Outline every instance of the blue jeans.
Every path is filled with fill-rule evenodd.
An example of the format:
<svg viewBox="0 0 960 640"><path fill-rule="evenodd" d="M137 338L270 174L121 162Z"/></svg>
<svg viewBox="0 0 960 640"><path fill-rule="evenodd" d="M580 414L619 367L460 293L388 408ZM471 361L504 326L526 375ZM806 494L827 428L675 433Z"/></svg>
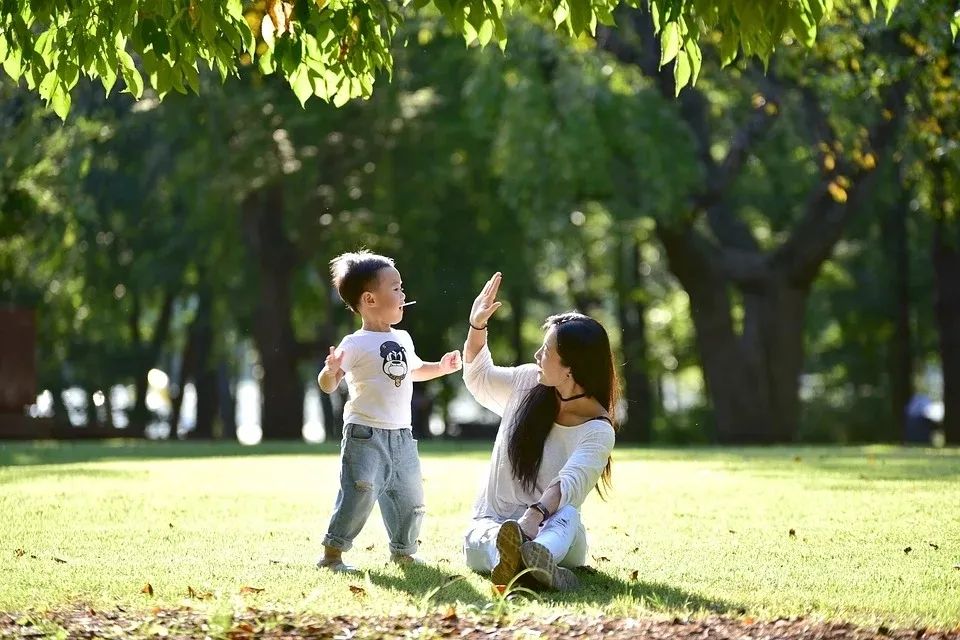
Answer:
<svg viewBox="0 0 960 640"><path fill-rule="evenodd" d="M323 544L344 551L349 550L369 517L375 503L379 503L381 514L390 540L389 547L393 555L412 555L418 549L418 536L425 511L421 469L416 442L410 429L388 430L357 424L346 424L341 449L341 463L340 486L334 511Z"/></svg>

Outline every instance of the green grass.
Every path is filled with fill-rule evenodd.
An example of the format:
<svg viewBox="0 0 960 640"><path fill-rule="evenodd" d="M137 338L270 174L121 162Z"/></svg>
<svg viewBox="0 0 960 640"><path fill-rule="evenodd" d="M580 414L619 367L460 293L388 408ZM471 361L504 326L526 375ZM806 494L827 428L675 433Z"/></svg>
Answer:
<svg viewBox="0 0 960 640"><path fill-rule="evenodd" d="M428 514L421 536L427 566L405 569L386 565L386 538L377 511L346 558L366 571L352 578L318 571L313 567L336 494L339 463L333 446L130 443L0 444L0 611L40 611L74 605L133 608L176 607L187 601L216 611L246 606L334 614L408 614L456 605L459 611L492 607L491 584L463 566L459 547L479 482L485 471L489 445L422 444ZM564 612L626 616L691 615L714 612L763 618L800 615L866 624L955 628L960 621L960 516L960 451L886 448L765 448L761 449L619 450L614 465L615 490L607 503L593 495L584 507L595 573L582 573L583 588L572 594L544 594L540 602L510 605L513 613L536 616ZM429 592L457 574L467 576L426 599ZM213 595L205 601L187 600L188 588ZM258 593L240 593L245 586L264 590ZM140 592L149 582L154 596Z"/></svg>

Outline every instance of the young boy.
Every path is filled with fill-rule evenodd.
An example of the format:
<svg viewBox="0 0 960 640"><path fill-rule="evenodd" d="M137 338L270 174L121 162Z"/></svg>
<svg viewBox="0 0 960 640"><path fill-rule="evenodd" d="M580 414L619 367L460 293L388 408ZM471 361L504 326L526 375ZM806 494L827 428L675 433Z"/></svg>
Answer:
<svg viewBox="0 0 960 640"><path fill-rule="evenodd" d="M392 328L403 319L405 297L399 272L392 259L364 251L343 254L331 261L332 281L344 303L363 320L361 328L343 339L335 350L332 346L318 379L320 388L328 394L334 392L343 377L347 379L349 398L344 407L341 455L340 489L324 542L324 557L317 562L318 567L339 571L355 570L343 562L342 552L349 550L377 501L390 539L391 560L401 563L414 562L418 536L424 512L422 479L416 441L412 439L411 416L412 384L459 371L462 365L459 350L446 353L439 362L423 362L416 353L408 332Z"/></svg>

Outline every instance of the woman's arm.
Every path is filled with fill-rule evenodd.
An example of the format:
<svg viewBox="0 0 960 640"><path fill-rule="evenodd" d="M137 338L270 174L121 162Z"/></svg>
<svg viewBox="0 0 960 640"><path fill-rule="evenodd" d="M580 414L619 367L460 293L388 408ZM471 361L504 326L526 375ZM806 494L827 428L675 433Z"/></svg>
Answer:
<svg viewBox="0 0 960 640"><path fill-rule="evenodd" d="M527 509L518 521L519 526L525 535L530 538L535 538L538 532L539 528L546 516L538 509L528 505ZM537 503L549 514L555 514L559 506L562 498L560 484L552 484L541 496Z"/></svg>
<svg viewBox="0 0 960 640"><path fill-rule="evenodd" d="M469 318L470 327L464 349L464 361L470 364L486 344L487 336L486 326L491 316L502 305L496 299L502 276L500 272L496 272L485 284L475 300L472 307Z"/></svg>

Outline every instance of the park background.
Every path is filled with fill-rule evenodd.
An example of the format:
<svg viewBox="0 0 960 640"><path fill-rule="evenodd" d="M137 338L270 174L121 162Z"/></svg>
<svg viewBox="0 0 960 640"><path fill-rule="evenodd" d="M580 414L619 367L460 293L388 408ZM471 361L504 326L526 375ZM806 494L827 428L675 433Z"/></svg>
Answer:
<svg viewBox="0 0 960 640"><path fill-rule="evenodd" d="M303 107L283 79L241 64L238 79L202 74L200 95L132 96L81 80L63 123L29 90L4 75L0 84L0 275L5 361L4 408L8 433L118 429L117 435L158 438L232 438L239 427L250 440L301 438L337 440L343 395L321 396L314 381L328 348L359 325L329 286L329 259L361 246L395 257L414 305L402 323L428 360L462 344L467 312L478 287L495 269L504 272L503 309L489 329L494 358L505 364L530 361L545 315L570 308L594 315L611 328L625 394L621 443L929 442L932 425L952 444L960 443L960 224L958 217L957 56L945 3L902 8L888 23L861 7L842 12L809 49L785 41L765 65L749 57L719 70L723 42L706 38L699 82L675 95L674 65L661 66L650 13L624 9L616 29L601 27L596 39L572 39L540 21L513 16L509 48L469 46L429 12L401 25L392 73L369 98L337 107L315 100ZM417 434L421 437L471 435L492 417L471 410L458 377L417 385ZM908 429L905 409L916 395L918 410L937 422ZM248 21L262 20L261 3L248 10ZM14 420L25 413L51 422ZM19 349L26 367L11 364Z"/></svg>

